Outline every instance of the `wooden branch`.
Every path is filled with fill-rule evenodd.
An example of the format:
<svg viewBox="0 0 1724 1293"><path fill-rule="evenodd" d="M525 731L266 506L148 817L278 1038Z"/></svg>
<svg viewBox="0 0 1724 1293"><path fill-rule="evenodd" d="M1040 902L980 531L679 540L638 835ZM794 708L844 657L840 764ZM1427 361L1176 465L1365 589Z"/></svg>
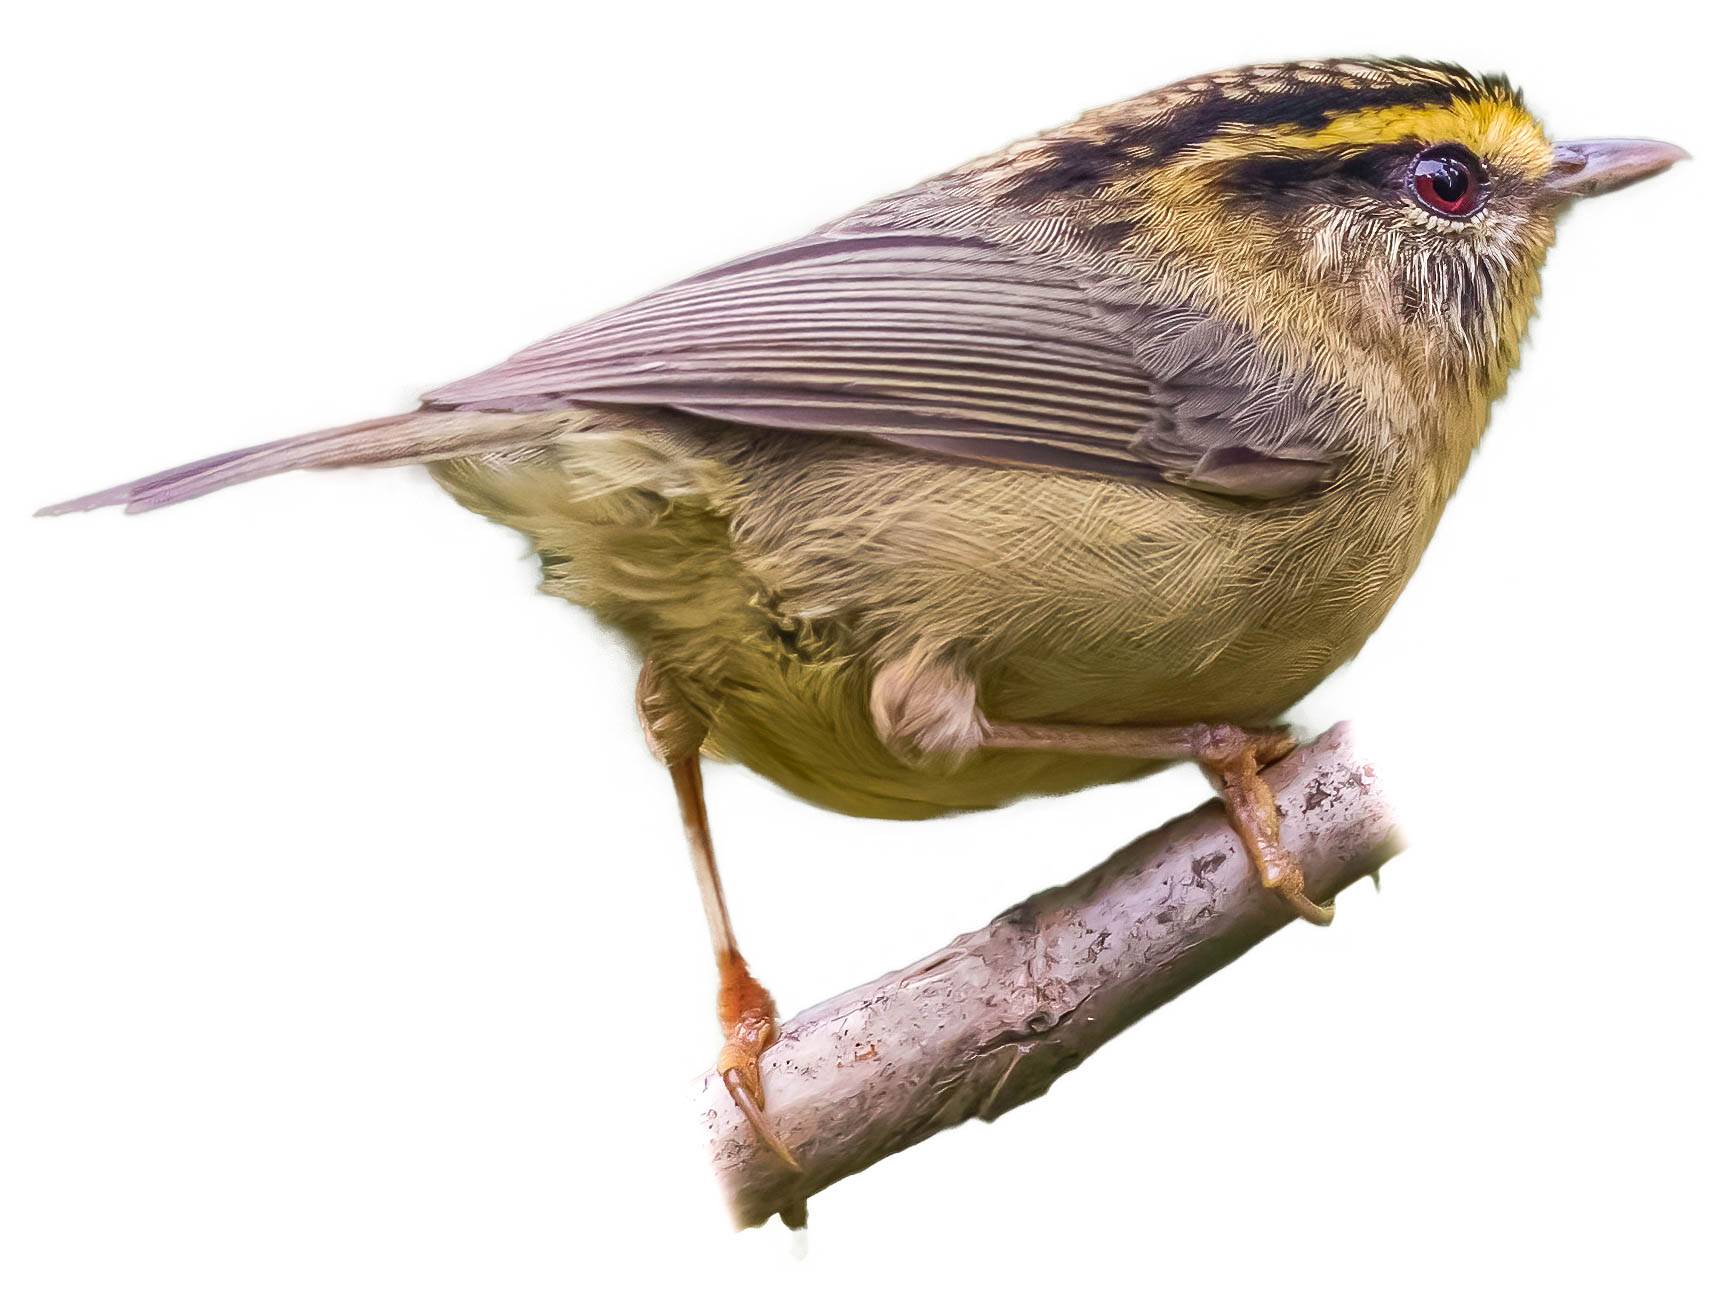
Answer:
<svg viewBox="0 0 1724 1293"><path fill-rule="evenodd" d="M786 1023L762 1066L769 1118L804 1170L795 1174L759 1145L715 1075L708 1073L698 1092L715 1167L738 1226L754 1226L778 1213L798 1225L810 1194L972 1116L989 1120L1046 1092L1054 1081L1136 1020L1221 968L1289 921L1289 909L1261 887L1218 804L1212 802L1144 836L1068 884L1037 894L923 960L804 1012ZM1264 771L1284 815L1283 840L1305 868L1309 892L1320 901L1370 873L1402 846L1372 768L1354 755L1345 726L1338 726Z"/></svg>

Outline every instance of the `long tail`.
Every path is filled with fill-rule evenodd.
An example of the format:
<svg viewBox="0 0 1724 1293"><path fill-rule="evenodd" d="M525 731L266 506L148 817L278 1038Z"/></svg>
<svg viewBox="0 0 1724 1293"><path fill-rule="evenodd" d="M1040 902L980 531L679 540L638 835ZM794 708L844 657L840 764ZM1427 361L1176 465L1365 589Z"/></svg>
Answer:
<svg viewBox="0 0 1724 1293"><path fill-rule="evenodd" d="M221 454L41 509L36 515L54 515L120 505L129 513L168 506L236 484L300 468L419 463L493 453L548 443L578 420L566 411L535 413L499 413L420 411L319 431Z"/></svg>

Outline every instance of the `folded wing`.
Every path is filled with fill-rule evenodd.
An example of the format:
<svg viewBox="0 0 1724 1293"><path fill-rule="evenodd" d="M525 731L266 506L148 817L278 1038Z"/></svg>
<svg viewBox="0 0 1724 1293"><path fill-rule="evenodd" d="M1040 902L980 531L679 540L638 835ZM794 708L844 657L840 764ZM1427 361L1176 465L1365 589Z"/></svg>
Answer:
<svg viewBox="0 0 1724 1293"><path fill-rule="evenodd" d="M542 443L568 430L557 409L606 404L671 407L727 423L868 436L919 449L999 464L1082 470L1251 498L1282 498L1319 484L1335 466L1334 431L1347 412L1304 380L1274 375L1248 334L1189 309L1100 293L1072 269L976 235L873 227L822 233L708 271L555 335L478 374L428 393L420 411L235 451L45 509L59 512L118 504L134 510L163 506L240 482L303 467L422 462Z"/></svg>
<svg viewBox="0 0 1724 1293"><path fill-rule="evenodd" d="M988 460L1084 467L1154 477L1158 469L1130 446L1153 417L1150 385L1127 347L1095 318L1081 288L1051 269L1017 258L982 240L921 232L870 233L816 236L721 266L542 341L490 369L427 394L427 407L473 410L522 410L575 402L662 405L730 422L815 431L855 433Z"/></svg>

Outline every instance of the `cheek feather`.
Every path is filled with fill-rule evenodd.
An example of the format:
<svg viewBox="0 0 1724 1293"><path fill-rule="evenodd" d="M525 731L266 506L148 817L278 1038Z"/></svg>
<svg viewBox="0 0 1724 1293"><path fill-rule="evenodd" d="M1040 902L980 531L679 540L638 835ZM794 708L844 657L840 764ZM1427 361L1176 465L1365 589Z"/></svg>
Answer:
<svg viewBox="0 0 1724 1293"><path fill-rule="evenodd" d="M1376 247L1382 239L1397 240L1393 231L1376 228L1363 213L1343 207L1316 207L1299 231L1304 247L1301 265L1303 275L1316 291L1331 291L1337 283L1346 289L1339 295L1351 316L1351 325L1375 341L1393 336L1401 326L1400 291L1391 269L1395 255L1370 254L1363 249Z"/></svg>
<svg viewBox="0 0 1724 1293"><path fill-rule="evenodd" d="M1542 246L1537 225L1513 213L1494 212L1463 223L1420 212L1415 204L1362 203L1313 206L1298 224L1287 228L1299 250L1295 266L1312 299L1331 303L1355 339L1409 356L1436 379L1462 381L1473 387L1494 387L1514 362L1531 303Z"/></svg>

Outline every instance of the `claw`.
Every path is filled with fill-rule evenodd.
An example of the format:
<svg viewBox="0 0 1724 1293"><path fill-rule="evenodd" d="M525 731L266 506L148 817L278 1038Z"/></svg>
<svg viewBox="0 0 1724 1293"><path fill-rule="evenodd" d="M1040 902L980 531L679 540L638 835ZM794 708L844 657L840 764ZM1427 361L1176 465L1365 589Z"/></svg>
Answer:
<svg viewBox="0 0 1724 1293"><path fill-rule="evenodd" d="M1321 926L1328 926L1333 920L1335 908L1333 903L1323 905L1315 903L1302 892L1279 891L1284 899L1300 917L1312 923Z"/></svg>
<svg viewBox="0 0 1724 1293"><path fill-rule="evenodd" d="M1316 925L1327 926L1333 921L1335 904L1320 905L1305 894L1303 870L1278 845L1260 846L1266 861L1262 870L1264 886L1279 896L1298 916Z"/></svg>
<svg viewBox="0 0 1724 1293"><path fill-rule="evenodd" d="M1258 738L1256 745L1256 756L1259 766L1264 766L1279 760L1296 748L1297 741L1289 727L1280 727L1269 730Z"/></svg>
<svg viewBox="0 0 1724 1293"><path fill-rule="evenodd" d="M760 1142L773 1152L791 1171L801 1173L801 1166L767 1122L763 1110L763 1102L750 1087L759 1088L758 1067L754 1069L751 1083L749 1074L741 1067L722 1070L721 1077L733 1101L750 1124Z"/></svg>
<svg viewBox="0 0 1724 1293"><path fill-rule="evenodd" d="M765 1046L757 1034L742 1042L734 1035L722 1048L715 1065L718 1072L726 1078L727 1088L733 1083L748 1095L758 1109L764 1109L765 1099L759 1069L758 1055ZM737 1027L736 1033L745 1034L747 1026L745 1022Z"/></svg>

